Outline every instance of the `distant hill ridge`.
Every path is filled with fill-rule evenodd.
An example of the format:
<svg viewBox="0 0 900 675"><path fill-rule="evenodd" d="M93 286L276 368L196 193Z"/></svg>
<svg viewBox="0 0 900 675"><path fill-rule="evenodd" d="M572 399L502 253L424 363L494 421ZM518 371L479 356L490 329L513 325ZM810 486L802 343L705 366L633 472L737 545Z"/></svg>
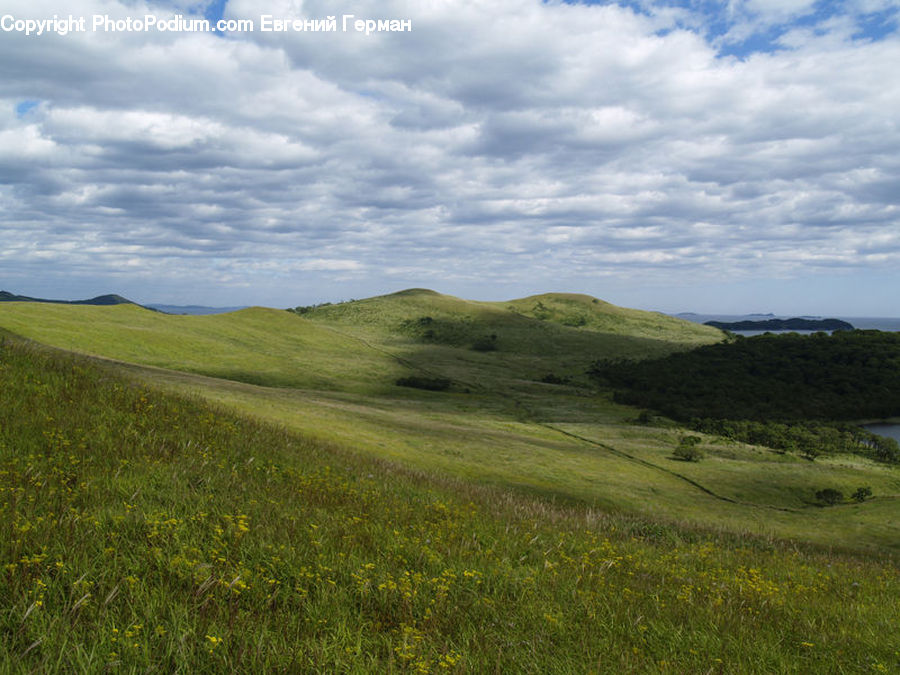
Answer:
<svg viewBox="0 0 900 675"><path fill-rule="evenodd" d="M131 304L142 306L126 298L117 294L107 294L88 299L71 301L40 298L13 294L7 291L0 291L0 302L32 302L75 305L100 305L104 306L108 305Z"/></svg>

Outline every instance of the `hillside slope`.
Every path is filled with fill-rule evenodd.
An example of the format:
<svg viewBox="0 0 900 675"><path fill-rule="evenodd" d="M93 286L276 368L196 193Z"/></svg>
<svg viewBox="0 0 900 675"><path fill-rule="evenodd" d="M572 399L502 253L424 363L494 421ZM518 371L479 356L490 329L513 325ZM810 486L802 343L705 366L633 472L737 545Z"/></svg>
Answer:
<svg viewBox="0 0 900 675"><path fill-rule="evenodd" d="M6 535L0 538L0 672L124 672L567 673L571 672L706 673L888 672L898 664L893 628L899 620L897 569L890 561L810 553L752 536L732 537L556 503L458 480L437 479L358 455L199 401L161 393L120 372L121 367L0 339L0 515Z"/></svg>
<svg viewBox="0 0 900 675"><path fill-rule="evenodd" d="M859 458L835 457L814 462L705 436L700 447L708 456L700 463L677 462L671 455L684 431L674 426L636 426L637 410L611 402L609 393L598 392L584 371L600 354L633 357L684 350L690 343L607 333L524 316L496 303L476 303L417 290L399 294L311 310L299 317L285 311L257 308L216 316L166 316L131 306L100 307L11 303L0 304L0 327L47 344L122 361L117 367L156 387L190 393L303 433L307 437L445 475L640 515L660 523L684 523L866 551L899 551L900 533L897 511L900 472ZM861 486L871 486L874 497L864 503L820 509L814 495L821 488L837 488L849 494ZM412 375L450 379L448 391L434 392L396 385L398 378ZM471 340L488 337L495 349L479 351ZM448 328L448 335L424 333Z"/></svg>
<svg viewBox="0 0 900 675"><path fill-rule="evenodd" d="M708 330L703 326L657 312L651 312L620 307L587 295L568 293L548 293L495 304L502 305L514 312L540 320L553 322L565 326L607 333L656 339L689 344L701 344L721 340L722 336L719 332Z"/></svg>
<svg viewBox="0 0 900 675"><path fill-rule="evenodd" d="M616 335L634 338L632 345L639 356L642 350L640 340L655 340L673 344L689 345L712 343L723 339L723 334L716 329L657 313L618 307L586 295L552 293L504 302L485 302L465 300L426 289L408 289L396 293L332 305L311 308L302 315L313 320L359 326L387 332L421 336L413 324L428 317L440 324L422 323L423 328L433 330L436 341L462 345L494 332L499 342L512 351L523 353L545 353L552 342L556 349L585 344L585 336Z"/></svg>
<svg viewBox="0 0 900 675"><path fill-rule="evenodd" d="M589 297L552 294L508 302L483 302L466 300L425 289L410 289L396 293L332 305L300 309L305 320L337 330L399 352L417 368L437 371L452 379L480 386L516 386L515 381L534 381L552 377L554 381L569 380L582 384L589 383L584 375L593 359L636 359L663 356L695 346L719 342L724 336L719 330L655 313L619 308ZM534 307L539 302L554 309L546 315L532 316ZM571 316L588 317L581 326L568 325Z"/></svg>
<svg viewBox="0 0 900 675"><path fill-rule="evenodd" d="M25 303L10 303L0 307L0 327L37 341L80 352L147 365L174 369L260 385L337 390L387 387L405 370L391 358L371 350L360 350L357 342L280 310L256 307L225 314L198 316L167 315L131 305L102 307Z"/></svg>

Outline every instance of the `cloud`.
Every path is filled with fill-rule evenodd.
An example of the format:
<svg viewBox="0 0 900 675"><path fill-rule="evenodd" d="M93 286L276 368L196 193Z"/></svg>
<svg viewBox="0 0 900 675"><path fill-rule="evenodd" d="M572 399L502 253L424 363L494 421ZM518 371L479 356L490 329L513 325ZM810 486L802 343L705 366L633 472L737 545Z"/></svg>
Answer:
<svg viewBox="0 0 900 675"><path fill-rule="evenodd" d="M810 2L732 4L730 29L710 32L715 17L662 4L628 7L514 0L434 2L354 2L356 17L412 19L412 33L96 33L40 36L0 33L0 224L5 243L3 283L25 292L28 278L73 278L98 285L138 278L144 297L187 286L199 295L190 301L295 304L346 288L358 297L408 280L413 285L534 289L596 281L595 294L609 284L690 284L727 275L758 277L836 270L891 269L900 261L897 233L900 135L890 111L900 109L900 84L892 72L900 51L895 31L877 39L856 37L857 16L891 11L892 3L857 3L840 17L800 20L816 8ZM77 8L14 1L6 12L22 17L106 13L120 17L189 12L193 4L121 4L113 0L82 1ZM767 26L787 23L778 49L729 56L721 46ZM334 12L331 2L271 0L265 11L276 16L322 19ZM230 0L225 17L257 19L260 9L249 0Z"/></svg>

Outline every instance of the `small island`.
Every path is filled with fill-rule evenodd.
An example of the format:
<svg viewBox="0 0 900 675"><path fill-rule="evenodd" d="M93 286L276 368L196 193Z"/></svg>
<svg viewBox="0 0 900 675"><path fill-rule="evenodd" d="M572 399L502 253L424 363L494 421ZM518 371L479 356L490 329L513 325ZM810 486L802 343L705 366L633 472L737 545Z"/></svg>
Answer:
<svg viewBox="0 0 900 675"><path fill-rule="evenodd" d="M854 326L845 321L833 318L823 319L789 318L791 319L770 319L758 321L747 320L732 322L709 321L704 324L724 330L737 331L790 331L795 330L824 331L833 331L854 330Z"/></svg>

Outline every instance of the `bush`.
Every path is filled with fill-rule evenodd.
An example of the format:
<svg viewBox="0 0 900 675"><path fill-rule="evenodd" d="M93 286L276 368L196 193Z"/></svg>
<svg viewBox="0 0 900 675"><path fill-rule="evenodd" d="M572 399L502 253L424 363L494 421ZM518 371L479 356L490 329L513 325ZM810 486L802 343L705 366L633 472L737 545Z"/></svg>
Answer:
<svg viewBox="0 0 900 675"><path fill-rule="evenodd" d="M883 437L872 434L868 437L868 442L873 451L873 455L877 460L892 463L897 463L900 459L900 445L895 439L887 437Z"/></svg>
<svg viewBox="0 0 900 675"><path fill-rule="evenodd" d="M540 381L543 383L561 385L568 384L571 378L559 376L553 373L549 373L542 377Z"/></svg>
<svg viewBox="0 0 900 675"><path fill-rule="evenodd" d="M680 438L679 443L673 453L674 457L683 461L698 461L704 456L698 446L703 439L698 436L684 436Z"/></svg>
<svg viewBox="0 0 900 675"><path fill-rule="evenodd" d="M649 425L654 424L655 418L651 412L646 410L642 410L639 414L635 420L636 424L645 425Z"/></svg>
<svg viewBox="0 0 900 675"><path fill-rule="evenodd" d="M587 325L587 318L582 315L578 315L574 316L570 316L562 319L561 324L570 327L581 327Z"/></svg>
<svg viewBox="0 0 900 675"><path fill-rule="evenodd" d="M471 348L476 351L488 352L497 350L497 334L491 334L493 335L483 337L476 339Z"/></svg>
<svg viewBox="0 0 900 675"><path fill-rule="evenodd" d="M851 496L856 502L861 503L865 501L868 498L872 496L872 489L869 487L859 487Z"/></svg>
<svg viewBox="0 0 900 675"><path fill-rule="evenodd" d="M448 390L451 384L451 380L444 378L432 378L421 376L409 376L400 378L396 380L395 385L433 391L443 391Z"/></svg>
<svg viewBox="0 0 900 675"><path fill-rule="evenodd" d="M330 301L306 306L300 306L296 307L292 310L287 310L293 312L299 315L307 314L313 310L318 308L331 306L333 304Z"/></svg>
<svg viewBox="0 0 900 675"><path fill-rule="evenodd" d="M814 461L816 457L820 456L820 450L816 447L811 445L809 446L805 446L801 451L802 456L810 461Z"/></svg>
<svg viewBox="0 0 900 675"><path fill-rule="evenodd" d="M839 502L843 501L844 497L841 491L831 488L826 488L816 492L815 496L819 501L828 506L833 506Z"/></svg>

